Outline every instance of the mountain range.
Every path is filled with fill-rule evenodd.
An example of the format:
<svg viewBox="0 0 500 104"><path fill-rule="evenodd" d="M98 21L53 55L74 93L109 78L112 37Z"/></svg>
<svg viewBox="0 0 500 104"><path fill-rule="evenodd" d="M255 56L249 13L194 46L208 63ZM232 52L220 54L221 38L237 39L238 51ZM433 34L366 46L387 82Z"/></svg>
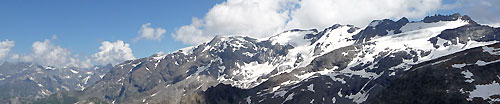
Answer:
<svg viewBox="0 0 500 104"><path fill-rule="evenodd" d="M228 37L216 36L211 41L195 46L188 47L168 54L155 54L149 57L126 61L116 65L96 68L87 72L81 71L72 74L71 81L60 81L55 84L50 84L54 90L40 88L29 91L35 100L29 103L69 103L86 104L90 103L135 104L139 103L154 104L178 104L195 103L224 104L261 103L266 104L289 103L324 103L328 104L333 103L345 104L358 103L500 103L500 72L498 68L500 60L500 28L478 24L466 15L454 14L429 16L420 21L410 21L404 17L396 21L388 19L374 20L365 29L349 25L336 24L322 30L312 29L307 30L295 29L287 31L265 38L256 38L241 36L232 36ZM30 82L30 86L52 82L39 80L43 77L32 78L32 74L42 72L38 75L48 77L55 73L43 73L50 70L41 66L37 68L28 68L31 72L14 77L19 79L3 85L8 79L0 81L0 85L8 87ZM23 69L26 65L19 68L12 63L3 63L0 70L6 70L14 68ZM23 96L11 91L1 91L2 95L15 96ZM57 69L59 73L68 73L77 69L67 68ZM60 76L52 79L65 78L64 74L55 74ZM64 85L70 90L59 91ZM17 103L12 100L4 100L8 103ZM78 73L92 73L84 76Z"/></svg>
<svg viewBox="0 0 500 104"><path fill-rule="evenodd" d="M102 78L112 67L110 64L106 66L96 66L89 68L66 67L62 68L58 68L49 66L45 66L34 63L22 62L4 62L0 67L0 103L6 104L11 103L30 103L34 100L46 97L52 94L65 91L72 91L83 90L87 87L91 85Z"/></svg>

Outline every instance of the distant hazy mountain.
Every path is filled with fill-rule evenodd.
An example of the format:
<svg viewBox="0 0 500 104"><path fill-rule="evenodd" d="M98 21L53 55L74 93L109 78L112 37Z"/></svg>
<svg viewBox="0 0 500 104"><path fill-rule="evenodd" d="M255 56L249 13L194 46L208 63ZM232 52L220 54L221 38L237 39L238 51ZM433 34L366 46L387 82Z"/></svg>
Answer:
<svg viewBox="0 0 500 104"><path fill-rule="evenodd" d="M91 68L87 69L77 68L57 68L49 66L44 66L33 63L23 62L4 62L0 67L0 103L6 104L11 103L29 103L34 100L45 97L52 94L59 92L67 91L84 90L87 86L91 85L102 78L105 73L111 69L112 65L104 66L98 66Z"/></svg>
<svg viewBox="0 0 500 104"><path fill-rule="evenodd" d="M235 103L264 103L268 104L287 103L403 103L434 103L445 102L454 99L461 99L450 103L473 103L468 101L487 102L499 101L498 97L500 91L495 91L485 98L482 93L479 100L474 89L479 89L485 85L497 87L499 79L497 70L492 71L494 76L478 74L474 70L486 69L493 70L499 63L498 50L500 38L500 28L495 28L478 24L468 17L457 14L429 16L420 21L411 22L405 18L395 21L386 19L382 20L374 20L370 25L363 29L349 25L334 25L321 31L315 29L309 30L303 30L297 29L283 32L268 38L259 39L238 36L228 37L216 37L209 42L167 54L156 54L149 57L124 62L115 66L101 80L81 91L58 93L39 101L43 103L124 103L167 103L171 104L186 103L210 103L214 104ZM457 85L471 76L454 73L443 73L438 70L429 70L428 67L438 69L446 69L458 65L450 64L426 64L446 60L442 57L456 57L453 62L470 59L462 69L455 69L462 72L468 68L475 68L470 70L476 78L490 78L482 82L473 82L467 85ZM458 54L481 49L473 47L481 47L485 51L491 52L489 59L480 59L477 55L487 55L483 52L469 55ZM457 96L434 97L441 90L457 91L457 88L464 88L458 92L454 92ZM420 70L428 70L429 76L454 77L452 78L425 78L419 74ZM383 96L379 94L391 94L399 92L415 94L401 95L401 99L395 96ZM406 87L406 81L413 81L414 87ZM474 61L482 60L479 67L474 67ZM452 86L452 88L441 88L442 85ZM419 100L431 100L427 102L414 102ZM436 89L419 88L420 85L427 87ZM447 83L448 79L457 83ZM475 81L483 81L482 79L475 79ZM382 99L393 100L395 101L386 101ZM69 101L64 99L77 99Z"/></svg>

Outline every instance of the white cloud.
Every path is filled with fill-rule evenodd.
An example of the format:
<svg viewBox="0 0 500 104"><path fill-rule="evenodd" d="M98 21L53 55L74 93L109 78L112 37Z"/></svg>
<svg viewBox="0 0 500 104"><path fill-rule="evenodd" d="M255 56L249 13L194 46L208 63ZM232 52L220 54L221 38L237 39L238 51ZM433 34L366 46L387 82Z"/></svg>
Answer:
<svg viewBox="0 0 500 104"><path fill-rule="evenodd" d="M21 55L17 54L13 53L14 54L8 54L11 56L10 59L11 60L18 60L20 56Z"/></svg>
<svg viewBox="0 0 500 104"><path fill-rule="evenodd" d="M493 27L500 27L500 23L493 23L489 24L485 24L490 26Z"/></svg>
<svg viewBox="0 0 500 104"><path fill-rule="evenodd" d="M203 19L193 18L191 25L183 26L176 30L172 35L173 39L179 40L186 44L198 44L210 40L213 36L218 35L226 36L231 35L242 35L251 36L259 38L266 37L277 32L277 30L281 30L286 23L289 13L289 8L293 7L294 2L298 1L282 0L229 0L221 4L217 4L212 8L209 11Z"/></svg>
<svg viewBox="0 0 500 104"><path fill-rule="evenodd" d="M78 55L76 55L72 54L70 50L55 45L51 43L51 40L45 39L43 42L37 41L32 44L32 53L27 55L21 56L17 54L13 55L12 58L15 59L19 58L21 61L28 62L32 62L37 63L42 65L46 65L58 67L79 67L86 68L92 66L89 59L85 61L81 61L78 57Z"/></svg>
<svg viewBox="0 0 500 104"><path fill-rule="evenodd" d="M456 9L460 10L464 12L463 14L467 14L468 15L474 20L479 23L484 24L491 24L500 23L500 9L499 4L500 6L500 0L458 0L455 5Z"/></svg>
<svg viewBox="0 0 500 104"><path fill-rule="evenodd" d="M162 28L156 28L156 29L152 27L151 28L151 23L145 23L147 24L143 24L138 32L138 37L133 40L135 41L145 38L143 39L156 40L161 40L162 36L166 33L166 30Z"/></svg>
<svg viewBox="0 0 500 104"><path fill-rule="evenodd" d="M171 35L175 39L181 41L186 44L198 44L210 40L213 36L218 35L226 36L233 35L240 35L261 38L270 36L287 29L292 29L296 28L305 29L316 28L321 29L337 23L344 24L353 24L359 27L365 26L374 19L382 19L386 18L393 19L398 19L404 16L410 18L421 18L445 6L450 7L446 5L442 5L441 0L352 0L229 0L223 3L215 5L202 19L194 18L192 24L180 27Z"/></svg>
<svg viewBox="0 0 500 104"><path fill-rule="evenodd" d="M96 53L97 54L92 55L93 61L99 64L103 65L108 64L110 63L114 65L121 62L126 60L130 60L135 59L135 58L132 53L132 49L130 47L129 49L129 44L125 44L122 40L117 40L117 41L112 43L108 41L105 41L100 44L102 44L99 48L100 52Z"/></svg>
<svg viewBox="0 0 500 104"><path fill-rule="evenodd" d="M0 60L4 60L2 59L7 56L9 53L11 49L11 48L15 46L15 42L13 41L11 41L7 39L3 41L0 41Z"/></svg>

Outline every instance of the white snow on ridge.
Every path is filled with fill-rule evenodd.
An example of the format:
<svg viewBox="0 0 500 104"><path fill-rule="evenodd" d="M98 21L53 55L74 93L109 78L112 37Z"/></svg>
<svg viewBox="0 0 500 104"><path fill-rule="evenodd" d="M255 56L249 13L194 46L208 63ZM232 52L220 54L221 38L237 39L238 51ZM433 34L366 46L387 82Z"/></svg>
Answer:
<svg viewBox="0 0 500 104"><path fill-rule="evenodd" d="M282 66L286 65L293 66L294 66L295 62L296 61L298 56L303 58L303 62L301 62L297 64L299 65L291 69L293 69L306 66L307 65L315 58L322 55L332 51L336 49L354 44L355 41L350 41L348 40L352 38L352 36L360 32L362 30L358 30L352 33L350 33L346 32L352 27L346 26L342 26L335 29L330 30L326 30L326 33L314 43L311 44L310 42L303 44L299 46L293 46L296 48L291 49L287 55L285 59L290 61L288 61L283 63ZM316 44L320 44L319 47L323 52L317 55L313 55L316 53L314 51L316 47ZM302 37L295 37L298 38L303 38L305 34L303 34ZM284 72L288 72L292 70L286 70L288 71L284 71Z"/></svg>
<svg viewBox="0 0 500 104"><path fill-rule="evenodd" d="M283 33L282 33L275 36L269 38L269 40L271 40L273 45L278 44L283 44L281 45L288 44L289 44L296 47L306 45L311 42L308 41L310 40L304 39L305 34L315 33L311 31L302 31L296 32L288 31Z"/></svg>
<svg viewBox="0 0 500 104"><path fill-rule="evenodd" d="M439 27L449 25L460 25L466 23L467 23L467 21L459 19L455 21L442 21L431 23L418 22L408 23L400 28L401 31L403 32L407 32L415 30L431 28L435 27Z"/></svg>
<svg viewBox="0 0 500 104"><path fill-rule="evenodd" d="M359 49L364 53L359 53L344 70L337 71L326 69L321 71L308 73L301 75L295 75L300 79L304 79L311 78L313 74L318 73L322 75L329 75L333 79L337 81L342 81L342 79L336 78L337 75L346 75L350 76L355 75L360 75L361 77L373 79L380 77L383 73L378 74L361 70L354 71L349 69L362 63L373 63L367 68L376 68L374 60L374 57L378 56L380 52L389 52L390 55L393 52L404 51L408 52L411 50L417 51L417 57L419 59L414 62L410 60L404 60L401 64L396 66L407 70L412 67L401 67L401 65L408 65L415 64L434 59L471 48L491 44L497 42L482 42L470 41L466 44L459 43L455 45L444 46L443 44L450 41L439 38L437 43L440 47L436 49L429 40L430 38L435 37L440 34L443 30L455 28L468 24L468 21L459 20L455 21L443 21L435 23L411 23L404 26L402 33L373 38L370 42L374 42L374 45L364 45L363 49ZM367 92L358 92L352 95L346 95L347 98L352 99L357 103L361 103L365 101L370 90ZM466 82L473 82L472 73L463 72L467 79ZM466 66L466 64L456 64L451 66L458 69ZM302 52L302 55L312 55L312 52ZM431 52L425 56L420 56L422 52ZM348 41L338 42L341 43L348 43L345 45L353 45ZM311 50L315 48L303 48L300 50ZM303 64L308 64L311 62L304 61ZM333 35L332 37L338 37L342 35ZM493 50L489 48L484 50L486 51ZM293 50L290 50L291 56L292 55ZM336 39L327 39L330 41ZM338 49L339 48L334 48L331 50Z"/></svg>
<svg viewBox="0 0 500 104"><path fill-rule="evenodd" d="M460 20L455 21L443 21L433 24L441 24L441 26L428 27L423 29L406 32L398 34L382 37L372 40L372 42L376 42L374 49L374 53L378 53L386 49L385 48L398 50L402 49L411 48L415 49L431 51L430 55L421 58L415 63L421 63L419 62L427 61L433 59L453 53L461 51L470 48L490 44L495 42L477 42L471 41L467 44L462 44L452 45L445 47L440 44L446 42L444 39L438 38L438 45L440 45L440 48L436 49L432 46L434 45L428 41L430 38L435 37L440 34L443 30L447 29L456 28L468 24L468 22ZM432 24L434 23L429 23Z"/></svg>
<svg viewBox="0 0 500 104"><path fill-rule="evenodd" d="M167 55L162 53L157 53L156 55L152 56L152 59L156 60L160 60L165 58Z"/></svg>
<svg viewBox="0 0 500 104"><path fill-rule="evenodd" d="M317 34L316 32L307 30L305 31L290 31L284 32L275 36L269 37L271 44L279 44L283 45L287 44L293 46L293 48L289 50L287 55L283 57L277 57L269 62L259 64L256 62L244 63L244 65L238 66L241 70L237 70L232 74L244 76L240 80L236 80L223 78L217 78L226 81L230 81L231 85L242 88L250 88L255 86L267 80L267 78L263 78L260 80L256 80L261 76L270 74L273 70L277 70L277 73L269 76L279 75L283 73L292 71L294 69L301 67L307 66L313 59L336 49L354 44L355 41L351 41L352 36L356 34L362 30L357 30L351 33L347 33L349 29L354 28L349 26L341 26L334 29L327 29L323 35L313 43L311 43L311 39L304 39L306 36L306 34ZM302 75L300 76L305 78L313 74L308 74L304 76ZM252 56L252 54L248 53L243 53L248 56ZM315 50L319 50L322 52L315 52Z"/></svg>
<svg viewBox="0 0 500 104"><path fill-rule="evenodd" d="M374 61L374 57L379 55L379 53L389 51L389 52L404 51L409 51L405 49L410 48L414 50L430 51L430 54L426 56L418 56L418 60L416 62L410 61L403 61L402 65L403 64L415 64L433 59L453 53L465 50L474 47L490 44L495 42L479 42L471 41L466 44L460 44L447 46L443 46L442 44L449 41L439 38L438 37L438 42L439 48L434 48L432 43L430 43L429 39L438 35L444 30L447 29L456 28L468 24L468 22L461 20L455 21L443 21L435 23L411 23L404 26L403 30L407 30L399 34L385 36L373 39L373 40L367 42L374 42L376 45L366 45L361 50L366 52L358 55L362 55L365 57L358 57L354 58L352 62L348 64L347 68L340 72L347 73L351 73L355 75L359 75L369 77L377 77L380 75L370 75L371 72L364 72L364 70L356 71L344 71L346 70L350 70L350 68L363 63L371 63ZM420 29L418 30L413 30L409 27L416 27L422 27L421 29L417 28L412 29ZM367 68L375 68L374 64L373 64ZM417 54L421 54L423 52L417 51ZM406 70L412 67L404 67ZM459 67L458 65L453 67ZM365 73L358 73L363 72Z"/></svg>
<svg viewBox="0 0 500 104"><path fill-rule="evenodd" d="M186 47L178 50L180 52L184 54L184 55L188 55L193 53L193 49L194 49L198 46L188 46L190 47Z"/></svg>

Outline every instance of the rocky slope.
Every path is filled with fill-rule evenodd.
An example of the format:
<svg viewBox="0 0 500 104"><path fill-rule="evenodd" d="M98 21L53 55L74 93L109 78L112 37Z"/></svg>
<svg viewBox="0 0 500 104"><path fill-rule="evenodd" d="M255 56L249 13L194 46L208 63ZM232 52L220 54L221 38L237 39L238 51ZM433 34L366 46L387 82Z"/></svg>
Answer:
<svg viewBox="0 0 500 104"><path fill-rule="evenodd" d="M492 45L478 47L470 49L429 61L414 65L412 69L403 74L402 77L395 80L385 89L378 95L370 99L370 103L382 104L421 103L457 104L466 103L499 103L500 99L500 87L499 83L500 79L500 63L500 42Z"/></svg>
<svg viewBox="0 0 500 104"><path fill-rule="evenodd" d="M66 97L78 99L77 103L101 102L116 103L239 103L366 103L367 99L377 95L415 65L433 60L475 47L497 43L500 39L498 28L479 25L468 17L456 14L447 16L439 15L426 17L421 21L410 22L405 18L395 21L386 19L373 21L370 25L363 29L348 25L334 25L321 31L315 30L290 30L268 38L258 39L238 36L228 37L216 37L209 42L167 54L157 54L149 57L124 62L116 66L97 83L80 92L73 92L56 94L49 98L60 99Z"/></svg>
<svg viewBox="0 0 500 104"><path fill-rule="evenodd" d="M103 77L105 73L111 69L112 65L104 66L98 66L91 68L87 69L81 68L54 68L56 67L38 65L34 63L20 62L4 62L0 67L0 103L6 104L13 103L11 104L22 103L28 103L36 99L39 99L58 92L79 90L83 90L94 83L99 80Z"/></svg>

